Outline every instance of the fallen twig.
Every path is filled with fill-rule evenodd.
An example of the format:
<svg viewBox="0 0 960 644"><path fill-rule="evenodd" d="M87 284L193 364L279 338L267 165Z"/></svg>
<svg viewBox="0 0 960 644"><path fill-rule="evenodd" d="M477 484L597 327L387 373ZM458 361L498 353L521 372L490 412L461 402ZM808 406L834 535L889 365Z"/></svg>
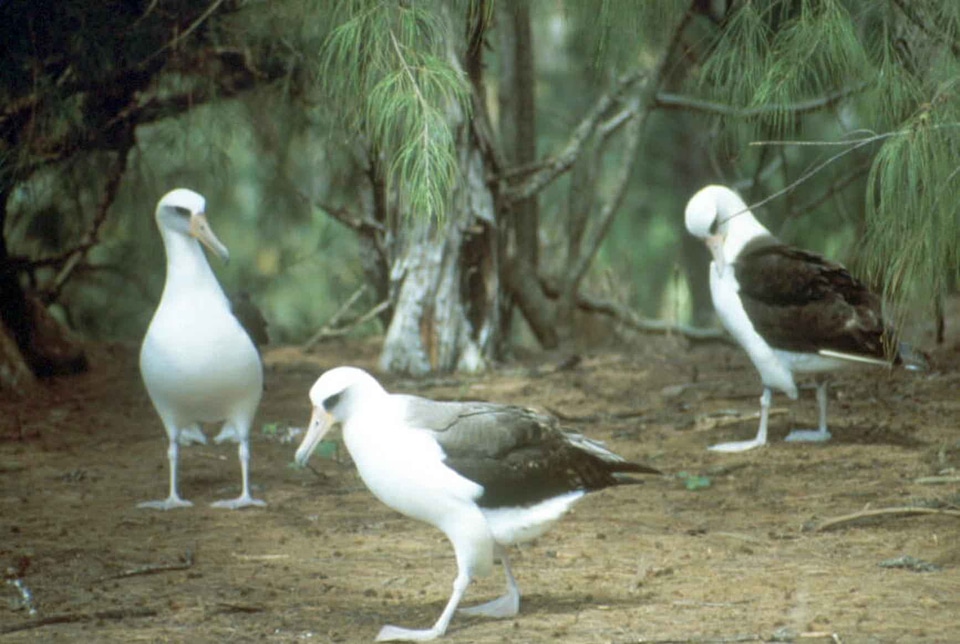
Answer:
<svg viewBox="0 0 960 644"><path fill-rule="evenodd" d="M695 419L695 431L706 431L731 425L735 425L748 420L759 420L760 412L754 412L745 414L725 412L701 415ZM768 417L782 415L787 413L787 409L783 408L771 408L768 413Z"/></svg>
<svg viewBox="0 0 960 644"><path fill-rule="evenodd" d="M315 334L304 343L303 349L308 350L324 337L324 333L336 327L342 317L356 302L363 294L366 290L366 285L361 285L348 299L329 319Z"/></svg>
<svg viewBox="0 0 960 644"><path fill-rule="evenodd" d="M921 477L914 480L914 483L932 485L943 484L960 483L960 476L930 476L926 477Z"/></svg>
<svg viewBox="0 0 960 644"><path fill-rule="evenodd" d="M181 562L174 564L159 564L142 566L124 571L116 574L100 578L100 581L125 578L137 576L157 574L164 572L184 570L191 568L194 563L193 555L191 550L187 550L185 553Z"/></svg>
<svg viewBox="0 0 960 644"><path fill-rule="evenodd" d="M0 626L0 635L58 624L104 620L119 620L130 618L150 617L158 615L156 610L147 608L132 608L130 609L114 609L89 613L69 613L54 615L10 625Z"/></svg>
<svg viewBox="0 0 960 644"><path fill-rule="evenodd" d="M939 515L953 516L960 518L960 510L955 510L910 506L895 507L866 510L830 519L817 526L814 530L819 532L835 528L842 525L860 520L885 516Z"/></svg>
<svg viewBox="0 0 960 644"><path fill-rule="evenodd" d="M757 634L743 634L715 637L704 637L698 636L674 638L656 639L639 638L635 640L623 640L622 644L633 642L647 644L732 644L744 642L790 642L801 639L813 640L818 639L826 639L838 644L842 644L842 640L837 633L831 632L814 631L798 633L782 629L768 636L764 636Z"/></svg>
<svg viewBox="0 0 960 644"><path fill-rule="evenodd" d="M343 336L372 319L388 308L392 303L388 300L384 300L350 323L341 327L332 328L333 319L318 330L304 346L305 349L322 340Z"/></svg>

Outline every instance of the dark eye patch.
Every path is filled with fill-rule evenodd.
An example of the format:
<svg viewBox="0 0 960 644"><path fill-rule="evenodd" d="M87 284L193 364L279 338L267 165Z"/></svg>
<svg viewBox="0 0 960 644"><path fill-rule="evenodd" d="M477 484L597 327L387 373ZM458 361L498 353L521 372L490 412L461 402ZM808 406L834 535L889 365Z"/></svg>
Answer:
<svg viewBox="0 0 960 644"><path fill-rule="evenodd" d="M343 392L340 392L325 399L322 404L323 404L324 409L331 414L334 409L339 403L341 399Z"/></svg>
<svg viewBox="0 0 960 644"><path fill-rule="evenodd" d="M179 214L183 216L187 217L191 216L191 212L188 208L181 206L173 206L174 210Z"/></svg>

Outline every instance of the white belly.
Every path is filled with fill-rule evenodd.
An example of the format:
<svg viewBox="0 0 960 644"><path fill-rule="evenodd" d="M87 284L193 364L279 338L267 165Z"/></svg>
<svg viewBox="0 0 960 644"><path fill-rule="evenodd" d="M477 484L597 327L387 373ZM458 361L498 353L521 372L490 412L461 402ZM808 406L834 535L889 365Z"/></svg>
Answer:
<svg viewBox="0 0 960 644"><path fill-rule="evenodd" d="M252 418L262 392L262 369L258 353L246 333L229 311L221 307L179 308L164 307L162 303L149 328L141 349L140 366L146 388L159 412L175 417L178 423L213 422L228 419L239 413L249 413Z"/></svg>

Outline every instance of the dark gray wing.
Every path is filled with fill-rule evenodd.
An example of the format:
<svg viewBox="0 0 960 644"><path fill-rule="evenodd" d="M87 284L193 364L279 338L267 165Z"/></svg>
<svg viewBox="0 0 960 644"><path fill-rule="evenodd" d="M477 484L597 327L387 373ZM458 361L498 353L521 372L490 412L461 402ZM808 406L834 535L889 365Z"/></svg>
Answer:
<svg viewBox="0 0 960 644"><path fill-rule="evenodd" d="M661 473L653 468L624 460L595 441L561 430L555 417L526 408L485 402L437 402L414 396L402 396L406 402L406 422L412 426L432 431L446 455L445 463L460 474L482 486L484 491L477 504L489 508L526 506L573 491L592 491L626 482L623 473Z"/></svg>
<svg viewBox="0 0 960 644"><path fill-rule="evenodd" d="M268 324L258 307L254 304L248 292L242 291L229 298L232 312L246 332L257 349L269 343L267 328Z"/></svg>
<svg viewBox="0 0 960 644"><path fill-rule="evenodd" d="M815 353L824 349L879 358L885 358L884 343L885 329L882 317L880 299L841 265L816 254L781 244L773 238L762 238L748 245L733 264L744 308L758 333L774 348L791 351Z"/></svg>

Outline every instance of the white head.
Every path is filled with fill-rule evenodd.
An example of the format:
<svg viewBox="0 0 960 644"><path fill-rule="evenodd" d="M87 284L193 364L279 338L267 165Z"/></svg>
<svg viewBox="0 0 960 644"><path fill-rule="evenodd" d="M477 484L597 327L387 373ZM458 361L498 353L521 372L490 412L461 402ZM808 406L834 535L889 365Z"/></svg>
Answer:
<svg viewBox="0 0 960 644"><path fill-rule="evenodd" d="M296 452L295 459L298 464L305 465L313 451L327 433L336 425L344 422L364 404L377 405L376 397L387 393L375 378L365 371L355 367L345 366L332 369L322 374L312 387L309 394L312 407L312 412L305 436Z"/></svg>
<svg viewBox="0 0 960 644"><path fill-rule="evenodd" d="M205 200L203 196L189 189L179 188L171 191L162 197L158 203L155 215L156 222L162 233L167 232L183 235L198 240L225 261L229 259L229 252L225 245L219 240L210 227L205 214Z"/></svg>
<svg viewBox="0 0 960 644"><path fill-rule="evenodd" d="M713 257L718 274L722 276L726 265L736 260L739 253L748 242L757 237L771 234L752 214L743 200L731 189L718 185L710 185L701 189L689 200L685 212L686 229L694 236L704 240Z"/></svg>

